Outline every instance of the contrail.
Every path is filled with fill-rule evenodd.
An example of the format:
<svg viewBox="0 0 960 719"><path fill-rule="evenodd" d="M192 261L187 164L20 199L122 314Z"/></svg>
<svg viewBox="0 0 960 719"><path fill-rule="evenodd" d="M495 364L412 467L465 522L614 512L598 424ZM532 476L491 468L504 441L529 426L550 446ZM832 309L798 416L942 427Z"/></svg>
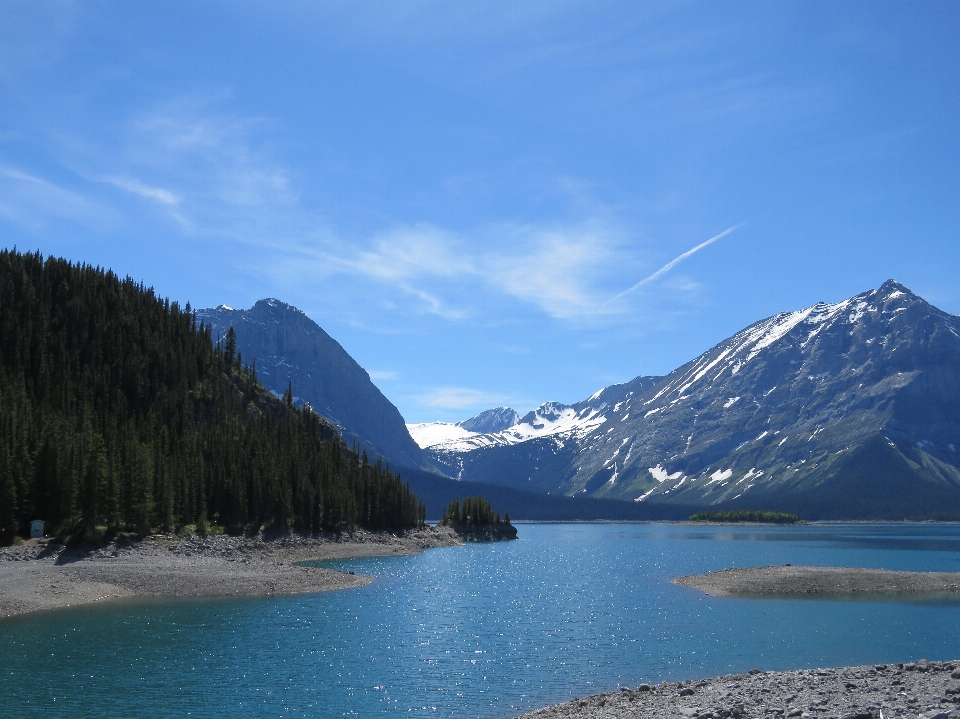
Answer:
<svg viewBox="0 0 960 719"><path fill-rule="evenodd" d="M685 252L672 260L652 274L644 278L631 287L608 300L603 304L608 304L617 300L635 291L644 285L657 279L669 271L678 264L702 249L731 233L746 223L741 223L730 228L712 237L704 242Z"/></svg>

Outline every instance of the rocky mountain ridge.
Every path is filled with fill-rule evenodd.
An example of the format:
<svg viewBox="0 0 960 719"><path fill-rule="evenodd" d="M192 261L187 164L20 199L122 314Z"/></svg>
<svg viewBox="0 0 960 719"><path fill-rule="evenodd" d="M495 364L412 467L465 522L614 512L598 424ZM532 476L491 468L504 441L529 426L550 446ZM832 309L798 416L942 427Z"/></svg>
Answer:
<svg viewBox="0 0 960 719"><path fill-rule="evenodd" d="M494 482L550 493L696 505L780 509L811 517L905 518L960 511L960 318L937 309L892 279L876 289L834 304L819 303L803 310L783 313L755 323L663 378L642 378L608 388L570 407L549 402L508 430L451 442L430 449L449 472L463 479Z"/></svg>
<svg viewBox="0 0 960 719"><path fill-rule="evenodd" d="M260 299L250 310L237 310L226 305L196 311L197 320L210 326L213 339L224 338L231 325L236 335L237 350L242 353L245 363L255 363L259 382L280 397L291 383L295 401L299 406L306 402L319 414L333 422L349 446L356 442L368 453L372 462L381 457L395 467L403 466L432 468L421 449L412 439L398 410L372 382L367 372L330 336L300 309L275 299Z"/></svg>

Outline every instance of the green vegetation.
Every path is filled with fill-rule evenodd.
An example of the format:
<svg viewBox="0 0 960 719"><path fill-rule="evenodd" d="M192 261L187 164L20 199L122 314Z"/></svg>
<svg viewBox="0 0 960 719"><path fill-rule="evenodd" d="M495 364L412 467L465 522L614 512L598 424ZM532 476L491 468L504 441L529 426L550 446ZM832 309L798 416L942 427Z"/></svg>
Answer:
<svg viewBox="0 0 960 719"><path fill-rule="evenodd" d="M474 497L469 497L462 500L454 499L445 510L440 524L444 526L461 527L481 527L493 525L510 524L510 517L508 513L503 521L499 512L494 512L489 502L484 499L481 494Z"/></svg>
<svg viewBox="0 0 960 719"><path fill-rule="evenodd" d="M412 527L423 523L426 510L408 488L379 461L374 463L345 446L331 424L310 410L293 407L292 388L281 402L256 382L256 371L243 365L231 332L215 346L190 309L157 297L151 289L100 269L36 255L3 250L0 254L0 539L6 542L23 533L31 519L45 519L59 537L92 538L122 531L174 531L192 524L201 535L217 525L231 531L268 526L306 531L337 530L358 524L371 529Z"/></svg>
<svg viewBox="0 0 960 719"><path fill-rule="evenodd" d="M738 523L794 524L800 521L797 515L787 513L770 511L734 510L732 511L706 511L693 514L688 518L692 521Z"/></svg>

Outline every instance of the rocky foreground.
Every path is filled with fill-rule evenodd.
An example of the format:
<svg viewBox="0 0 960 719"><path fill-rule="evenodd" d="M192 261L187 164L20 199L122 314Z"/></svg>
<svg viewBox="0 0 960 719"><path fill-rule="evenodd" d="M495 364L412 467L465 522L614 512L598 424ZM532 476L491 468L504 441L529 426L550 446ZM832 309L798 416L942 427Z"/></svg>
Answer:
<svg viewBox="0 0 960 719"><path fill-rule="evenodd" d="M306 593L355 587L368 583L372 578L322 568L298 566L301 561L417 553L426 548L462 544L462 540L451 529L430 527L401 533L356 531L313 536L284 535L272 537L259 535L253 537L153 535L140 541L124 539L99 547L71 547L33 539L19 546L0 548L0 617L8 617L39 610L61 608L129 596L244 596Z"/></svg>
<svg viewBox="0 0 960 719"><path fill-rule="evenodd" d="M524 719L696 719L791 717L807 719L960 719L960 661L932 662L921 660L915 663L803 670L784 672L764 672L754 669L746 674L729 675L710 679L640 686L634 689L622 688L619 693L601 694L545 708L523 715Z"/></svg>
<svg viewBox="0 0 960 719"><path fill-rule="evenodd" d="M942 596L960 596L960 573L932 572L914 572L842 567L793 566L788 565L729 569L704 574L683 576L673 580L677 584L698 589L715 596L766 596L773 595L796 596L868 595L881 596L913 595Z"/></svg>

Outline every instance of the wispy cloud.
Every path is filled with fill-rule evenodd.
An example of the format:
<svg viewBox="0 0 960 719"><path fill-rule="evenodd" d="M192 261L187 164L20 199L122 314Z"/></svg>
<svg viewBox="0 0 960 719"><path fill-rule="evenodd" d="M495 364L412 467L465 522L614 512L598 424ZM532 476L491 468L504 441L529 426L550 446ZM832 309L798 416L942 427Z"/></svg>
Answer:
<svg viewBox="0 0 960 719"><path fill-rule="evenodd" d="M88 197L82 193L9 165L0 165L0 215L33 231L39 231L51 221L63 219L99 228L113 224L117 215L108 207Z"/></svg>
<svg viewBox="0 0 960 719"><path fill-rule="evenodd" d="M610 304L634 292L643 286L657 280L672 269L677 265L697 252L719 240L741 227L743 223L731 227L687 251L678 256L650 275L642 279L631 287L608 300L605 304Z"/></svg>
<svg viewBox="0 0 960 719"><path fill-rule="evenodd" d="M135 179L127 177L114 176L103 178L103 181L131 193L147 199L153 200L165 205L175 205L179 204L182 198L180 195L162 188L149 186Z"/></svg>
<svg viewBox="0 0 960 719"><path fill-rule="evenodd" d="M209 239L231 240L261 246L297 240L306 234L308 224L318 225L317 218L307 218L299 203L299 195L292 190L288 170L261 147L258 137L270 123L260 118L246 118L214 110L219 98L195 98L189 97L159 104L135 116L127 125L122 147L115 158L116 167L100 173L104 180L122 189L166 206L171 216L186 230ZM143 176L167 178L162 187L135 179Z"/></svg>
<svg viewBox="0 0 960 719"><path fill-rule="evenodd" d="M359 250L353 257L342 260L343 265L354 271L388 281L408 281L426 276L441 277L452 277L479 273L474 260L456 246L460 243L455 235L427 223L419 223L412 226L395 228L374 238L370 249Z"/></svg>
<svg viewBox="0 0 960 719"><path fill-rule="evenodd" d="M513 241L508 245L517 249L511 251L487 254L483 259L485 279L492 285L511 296L537 306L549 316L560 319L582 318L604 312L601 301L604 281L611 272L617 272L617 261L629 262L619 241L619 232L596 219L572 226L547 228L526 226L513 230Z"/></svg>
<svg viewBox="0 0 960 719"><path fill-rule="evenodd" d="M223 244L219 257L241 272L279 287L294 287L314 305L318 300L308 294L322 283L324 300L358 316L367 327L373 317L431 315L449 322L503 323L530 312L568 323L594 325L637 317L613 302L662 276L684 259L736 229L732 228L687 252L610 300L610 288L622 284L640 267L641 242L617 220L616 212L593 199L587 189L575 183L567 206L574 219L531 222L503 222L453 228L428 222L396 223L377 232L351 235L331 228L317 205L303 200L291 170L278 160L263 138L272 128L271 121L216 111L218 100L187 99L158 104L129 120L115 147L104 150L89 148L84 156L70 159L77 175L87 181L88 195L68 193L40 178L7 171L21 186L33 185L35 194L47 194L46 205L79 212L100 182L152 203L172 220L183 241ZM131 219L139 210L115 205L118 214L128 209ZM0 204L0 212L15 212Z"/></svg>
<svg viewBox="0 0 960 719"><path fill-rule="evenodd" d="M340 258L323 257L323 261L348 273L363 275L385 284L392 284L404 292L420 298L424 311L454 320L469 316L469 296L465 296L466 285L475 287L478 295L508 297L538 308L551 317L562 319L581 318L608 312L603 306L605 280L611 271L618 272L631 261L625 254L619 229L599 220L588 220L564 226L501 224L456 233L425 223L395 229L376 238L369 247ZM438 290L424 290L424 285L442 285ZM440 290L446 291L452 299L439 295Z"/></svg>

